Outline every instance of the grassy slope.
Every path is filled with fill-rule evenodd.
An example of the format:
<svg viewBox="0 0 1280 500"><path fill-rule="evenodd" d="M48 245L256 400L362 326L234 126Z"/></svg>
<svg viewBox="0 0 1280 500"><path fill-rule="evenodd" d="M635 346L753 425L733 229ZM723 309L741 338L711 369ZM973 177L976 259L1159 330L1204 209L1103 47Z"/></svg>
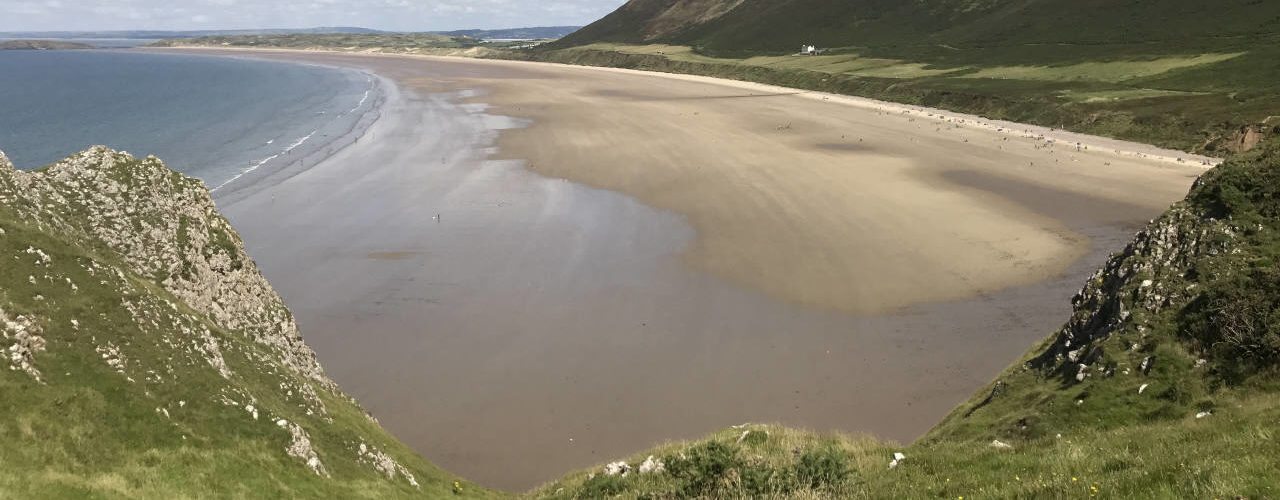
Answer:
<svg viewBox="0 0 1280 500"><path fill-rule="evenodd" d="M898 497L1059 497L1270 498L1280 494L1280 445L1280 269L1280 143L1237 158L1208 173L1185 200L1156 221L1088 283L1076 300L1076 311L1070 322L920 440L908 446L843 435L823 435L770 426L728 429L702 441L670 444L626 459L635 468L651 455L667 464L667 472L610 476L597 469L579 472L539 489L535 495L560 498L709 496ZM887 466L896 451L908 456L896 469Z"/></svg>
<svg viewBox="0 0 1280 500"><path fill-rule="evenodd" d="M1280 113L1280 26L1280 4L1253 0L1137 2L1042 0L950 0L934 2L803 0L772 1L749 0L712 22L688 21L686 29L654 36L648 28L675 0L638 2L544 49L521 55L532 59L712 75L919 104L1141 141L1179 149L1228 154L1242 127L1259 124ZM788 56L804 42L832 49L830 57L805 58ZM1280 127L1279 117L1262 128ZM653 44L685 47L654 49ZM643 45L619 48L616 43Z"/></svg>
<svg viewBox="0 0 1280 500"><path fill-rule="evenodd" d="M247 331L228 330L168 292L156 276L140 276L107 241L90 237L77 226L87 219L79 193L90 193L79 177L41 178L64 203L34 204L7 164L0 169L0 300L0 345L9 359L23 329L37 334L46 344L32 355L33 372L2 366L0 372L0 498L121 498L243 497L378 498L455 496L454 479L401 445L336 388L317 388L320 406L303 398L300 389L314 381L281 365L275 348L252 339ZM164 169L157 161L117 157L107 176L126 180L142 170L162 173L160 182L132 184L134 192L174 192L205 189L198 182ZM276 423L281 418L304 429L327 475L315 474L302 459L287 455L292 433ZM235 233L219 232L203 250L214 262L223 251L243 258ZM361 442L382 452L402 466L391 478L376 470L372 460L358 456ZM139 210L119 220L132 232L161 227L156 221L167 214ZM488 492L460 482L462 496L489 496ZM223 358L229 371L224 378L210 359ZM412 486L404 473L411 474L420 487ZM218 346L218 356L211 356L210 344Z"/></svg>

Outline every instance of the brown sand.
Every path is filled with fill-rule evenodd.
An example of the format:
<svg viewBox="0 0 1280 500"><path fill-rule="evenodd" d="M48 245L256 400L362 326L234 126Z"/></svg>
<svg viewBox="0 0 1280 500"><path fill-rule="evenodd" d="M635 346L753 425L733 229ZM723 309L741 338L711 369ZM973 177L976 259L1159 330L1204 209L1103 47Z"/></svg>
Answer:
<svg viewBox="0 0 1280 500"><path fill-rule="evenodd" d="M1068 299L1086 275L1145 221L1182 196L1202 167L1159 159L1178 155L1094 138L1088 152L1024 137L1055 133L1026 127L1014 135L964 117L930 118L927 111L740 83L549 65L430 58L258 52L254 55L362 67L397 81L405 94L393 97L366 139L298 176L224 206L274 285L282 291L330 373L399 436L444 468L497 487L523 489L577 467L600 463L667 439L687 438L750 419L913 439L1067 317ZM476 103L488 103L492 113L532 120L530 127L510 130ZM497 157L528 162L493 162L488 148L496 139Z"/></svg>
<svg viewBox="0 0 1280 500"><path fill-rule="evenodd" d="M986 176L990 185L1019 183L1036 190L1086 195L1103 204L1122 203L1148 209L1148 214L1185 194L1190 179L1203 169L1105 154L1074 154L1074 149L1034 150L1033 141L977 128L952 130L926 117L889 116L857 107L696 82L672 81L660 77L578 70L567 80L559 72L499 87L486 100L503 113L532 118L539 126L504 135L500 143L504 156L530 160L534 171L632 195L646 204L685 215L700 237L684 256L691 265L790 302L854 312L879 312L918 303L969 297L1058 275L1087 250L1087 241L1054 216L1071 216L1077 205L1053 205L1053 197L1038 200L1040 210L1019 209L1001 189L983 189L983 184L949 182L948 175ZM566 94L572 98L532 107L547 96Z"/></svg>

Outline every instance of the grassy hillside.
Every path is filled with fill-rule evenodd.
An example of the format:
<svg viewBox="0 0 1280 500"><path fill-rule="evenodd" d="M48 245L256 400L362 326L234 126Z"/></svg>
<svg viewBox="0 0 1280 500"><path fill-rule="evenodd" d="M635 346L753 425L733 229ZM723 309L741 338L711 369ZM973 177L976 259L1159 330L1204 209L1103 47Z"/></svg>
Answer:
<svg viewBox="0 0 1280 500"><path fill-rule="evenodd" d="M138 159L98 147L35 173L19 172L0 154L0 305L0 347L5 353L0 385L0 498L134 498L253 497L368 498L486 496L490 493L452 477L429 464L394 439L325 376L296 330L291 315L242 250L238 236L218 213L202 183L168 170L155 158Z"/></svg>
<svg viewBox="0 0 1280 500"><path fill-rule="evenodd" d="M1221 155L1247 150L1280 125L1280 3L1243 0L1208 3L1191 0L1160 1L974 0L908 1L862 0L635 0L609 16L545 48L519 55L531 59L710 75L891 100L1140 141L1186 150ZM813 44L826 51L818 57L793 56L802 44Z"/></svg>
<svg viewBox="0 0 1280 500"><path fill-rule="evenodd" d="M1209 4L1195 0L1136 1L1084 0L908 0L633 0L607 17L563 39L568 46L605 41L632 43L664 42L695 46L715 55L790 53L803 42L828 47L859 46L886 50L913 48L930 51L943 45L959 48L1050 45L1103 45L1160 44L1159 50L1190 48L1201 51L1227 45L1261 45L1258 36L1276 34L1280 29L1280 5L1256 0L1226 0Z"/></svg>
<svg viewBox="0 0 1280 500"><path fill-rule="evenodd" d="M594 498L617 495L626 498L720 497L885 498L1091 497L1148 498L1273 498L1280 493L1280 362L1280 147L1275 145L1232 160L1206 174L1184 201L1156 220L1092 277L1074 301L1075 312L1067 324L915 444L905 446L863 437L817 434L765 425L736 426L701 441L666 445L605 467L580 472L540 488L537 495L558 498ZM906 457L891 467L897 452Z"/></svg>

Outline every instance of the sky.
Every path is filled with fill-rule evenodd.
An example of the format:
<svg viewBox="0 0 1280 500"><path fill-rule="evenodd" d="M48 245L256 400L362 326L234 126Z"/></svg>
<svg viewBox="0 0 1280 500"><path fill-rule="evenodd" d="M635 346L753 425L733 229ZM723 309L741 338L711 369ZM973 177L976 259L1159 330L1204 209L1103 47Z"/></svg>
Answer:
<svg viewBox="0 0 1280 500"><path fill-rule="evenodd" d="M137 30L141 29L184 30L261 28L301 28L323 26L354 26L396 31L432 31L475 28L483 29L539 26L584 25L602 17L623 4L626 0L0 0L0 31L42 31Z"/></svg>

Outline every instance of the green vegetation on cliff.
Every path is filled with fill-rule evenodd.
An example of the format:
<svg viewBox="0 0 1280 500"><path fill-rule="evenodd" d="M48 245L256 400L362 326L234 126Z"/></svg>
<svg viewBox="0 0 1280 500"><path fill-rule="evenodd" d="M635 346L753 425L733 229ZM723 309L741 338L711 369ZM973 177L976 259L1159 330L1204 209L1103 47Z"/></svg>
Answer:
<svg viewBox="0 0 1280 500"><path fill-rule="evenodd" d="M883 99L1140 141L1179 149L1224 155L1249 149L1280 126L1280 26L1280 4L1255 0L1134 2L1054 0L944 0L935 2L867 0L633 0L607 17L543 49L516 56L540 60L707 75ZM803 43L826 50L819 56L794 56Z"/></svg>
<svg viewBox="0 0 1280 500"><path fill-rule="evenodd" d="M1120 498L1271 498L1280 494L1280 369L1280 143L1235 158L1204 175L1187 198L1152 223L1090 279L1074 300L1074 314L1065 326L914 444L903 446L863 437L821 435L772 426L750 425L726 430L702 441L667 445L600 469L579 472L539 489L539 496L566 498L674 498L678 497L937 498L1109 497ZM906 456L892 467L896 452Z"/></svg>
<svg viewBox="0 0 1280 500"><path fill-rule="evenodd" d="M202 183L171 171L154 158L138 159L103 148L95 148L36 172L19 172L0 154L0 351L0 498L161 498L246 497L368 498L486 496L490 493L446 475L395 440L326 377L298 333L290 313L242 249L239 237L217 210Z"/></svg>

